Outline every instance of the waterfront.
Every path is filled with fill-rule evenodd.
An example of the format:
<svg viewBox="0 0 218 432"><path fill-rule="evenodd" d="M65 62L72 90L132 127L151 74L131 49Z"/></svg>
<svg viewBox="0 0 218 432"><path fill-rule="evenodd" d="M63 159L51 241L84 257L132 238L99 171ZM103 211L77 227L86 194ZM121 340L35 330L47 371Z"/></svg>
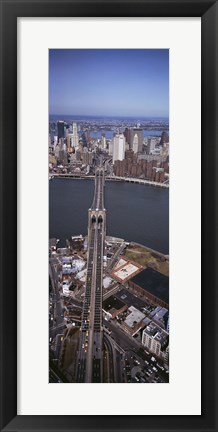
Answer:
<svg viewBox="0 0 218 432"><path fill-rule="evenodd" d="M111 235L123 238L127 241L137 242L166 254L169 254L169 190L150 186L117 182L106 182L105 189L105 205L107 212L107 235ZM88 209L92 203L94 187L94 182L91 180L53 179L49 184L49 237L55 237L60 239L60 246L65 246L65 239L71 236L79 234L87 235Z"/></svg>

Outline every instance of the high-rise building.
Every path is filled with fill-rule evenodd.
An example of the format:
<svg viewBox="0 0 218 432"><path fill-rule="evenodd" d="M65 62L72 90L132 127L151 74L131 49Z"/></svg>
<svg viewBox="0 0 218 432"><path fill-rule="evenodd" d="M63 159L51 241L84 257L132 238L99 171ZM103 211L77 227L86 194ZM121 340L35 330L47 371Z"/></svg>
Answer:
<svg viewBox="0 0 218 432"><path fill-rule="evenodd" d="M133 140L133 151L135 154L138 153L138 136L139 135L135 134Z"/></svg>
<svg viewBox="0 0 218 432"><path fill-rule="evenodd" d="M64 125L64 121L58 121L57 124L58 140L61 138L64 138L65 134Z"/></svg>
<svg viewBox="0 0 218 432"><path fill-rule="evenodd" d="M137 134L138 138L138 152L142 152L143 146L144 134L143 129L139 128L134 128L133 131L134 134Z"/></svg>
<svg viewBox="0 0 218 432"><path fill-rule="evenodd" d="M57 144L55 147L55 155L59 160L60 150L60 146Z"/></svg>
<svg viewBox="0 0 218 432"><path fill-rule="evenodd" d="M86 147L87 149L87 141L86 134L83 132L81 136L82 142L83 147L85 148Z"/></svg>
<svg viewBox="0 0 218 432"><path fill-rule="evenodd" d="M126 139L126 141L130 146L131 138L131 134L130 133L131 129L129 128L125 128L124 135Z"/></svg>
<svg viewBox="0 0 218 432"><path fill-rule="evenodd" d="M66 141L67 139L67 148L70 149L68 148L72 147L73 134L72 133L68 133L67 137Z"/></svg>
<svg viewBox="0 0 218 432"><path fill-rule="evenodd" d="M113 141L110 141L109 144L109 152L108 153L111 157L113 154L113 149L114 145L113 147Z"/></svg>
<svg viewBox="0 0 218 432"><path fill-rule="evenodd" d="M72 143L74 147L77 147L79 142L79 138L77 130L77 123L73 122L73 132Z"/></svg>
<svg viewBox="0 0 218 432"><path fill-rule="evenodd" d="M113 165L116 160L123 160L125 157L125 141L126 143L125 136L122 134L116 134L113 139Z"/></svg>
<svg viewBox="0 0 218 432"><path fill-rule="evenodd" d="M59 158L60 162L64 165L67 165L68 164L68 160L67 153L65 150L60 150L59 154Z"/></svg>
<svg viewBox="0 0 218 432"><path fill-rule="evenodd" d="M147 150L147 154L152 154L153 150L154 151L156 144L156 139L154 138L150 138L149 140L148 138Z"/></svg>
<svg viewBox="0 0 218 432"><path fill-rule="evenodd" d="M124 134L128 143L129 143L130 147L130 149L133 149L133 143L135 135L139 136L138 137L138 152L142 152L144 135L143 133L143 129L142 129L138 127L136 128L126 128Z"/></svg>
<svg viewBox="0 0 218 432"><path fill-rule="evenodd" d="M81 150L76 150L76 160L79 161L81 160L81 156L82 156Z"/></svg>
<svg viewBox="0 0 218 432"><path fill-rule="evenodd" d="M105 149L106 149L106 139L105 134L102 134L101 140L102 148Z"/></svg>
<svg viewBox="0 0 218 432"><path fill-rule="evenodd" d="M93 156L92 152L84 151L83 150L82 157L83 164L88 165L92 165L93 160Z"/></svg>
<svg viewBox="0 0 218 432"><path fill-rule="evenodd" d="M165 143L169 143L169 134L165 131L163 131L161 136L160 145L163 145Z"/></svg>

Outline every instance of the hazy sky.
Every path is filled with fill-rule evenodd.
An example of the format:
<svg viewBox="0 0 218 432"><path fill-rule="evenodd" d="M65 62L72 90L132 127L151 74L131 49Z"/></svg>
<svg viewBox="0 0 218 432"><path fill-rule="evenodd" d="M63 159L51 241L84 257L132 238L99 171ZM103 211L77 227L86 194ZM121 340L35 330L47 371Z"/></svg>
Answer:
<svg viewBox="0 0 218 432"><path fill-rule="evenodd" d="M134 49L50 49L49 54L49 114L61 114L117 116L169 116L169 51L165 49L138 50Z"/></svg>

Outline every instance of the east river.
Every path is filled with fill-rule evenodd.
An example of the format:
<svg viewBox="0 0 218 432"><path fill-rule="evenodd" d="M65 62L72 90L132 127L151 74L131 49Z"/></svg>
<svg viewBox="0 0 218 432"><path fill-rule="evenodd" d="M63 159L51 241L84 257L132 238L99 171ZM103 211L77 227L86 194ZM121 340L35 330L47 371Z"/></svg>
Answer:
<svg viewBox="0 0 218 432"><path fill-rule="evenodd" d="M107 227L107 235L122 238L129 242L136 242L166 254L169 254L169 189L161 188L152 186L120 182L112 182L106 181L105 186L105 207L107 211L106 219ZM88 210L91 207L94 193L94 180L52 179L49 183L49 234L50 238L54 237L60 239L59 246L65 246L65 240L71 236L80 234L87 235Z"/></svg>

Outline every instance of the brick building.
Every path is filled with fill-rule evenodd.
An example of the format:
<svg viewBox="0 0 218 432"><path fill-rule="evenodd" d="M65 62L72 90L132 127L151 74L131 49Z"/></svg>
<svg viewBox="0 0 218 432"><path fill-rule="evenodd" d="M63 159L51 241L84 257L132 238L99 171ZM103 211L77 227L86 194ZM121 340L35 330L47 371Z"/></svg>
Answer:
<svg viewBox="0 0 218 432"><path fill-rule="evenodd" d="M151 268L147 268L131 279L129 281L129 286L134 292L145 300L149 301L153 304L168 308L169 306L169 277L162 274L155 270Z"/></svg>

